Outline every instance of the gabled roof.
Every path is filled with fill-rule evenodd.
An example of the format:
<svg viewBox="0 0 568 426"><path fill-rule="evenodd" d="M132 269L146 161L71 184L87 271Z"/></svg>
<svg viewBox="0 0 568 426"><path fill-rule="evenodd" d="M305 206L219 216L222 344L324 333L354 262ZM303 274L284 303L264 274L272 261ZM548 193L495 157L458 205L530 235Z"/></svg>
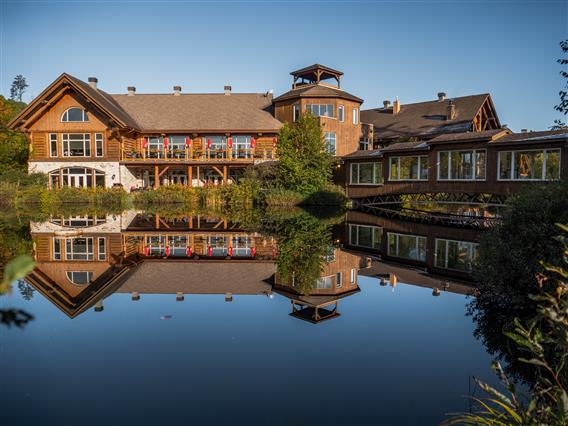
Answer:
<svg viewBox="0 0 568 426"><path fill-rule="evenodd" d="M393 139L401 137L424 136L433 136L438 134L467 132L471 130L473 120L487 99L492 106L490 95L486 93L475 95L452 98L455 108L456 117L452 120L446 120L446 110L449 100L439 101L438 100L407 104L401 103L400 112L394 115L392 107L386 108L377 108L361 111L361 121L374 125L375 139Z"/></svg>
<svg viewBox="0 0 568 426"><path fill-rule="evenodd" d="M179 130L202 131L243 131L250 130L271 132L278 131L282 124L272 114L272 106L271 97L256 93L244 94L232 93L228 95L216 94L138 94L131 96L123 94L117 95L112 95L113 100L134 119L140 129L150 131L170 131Z"/></svg>
<svg viewBox="0 0 568 426"><path fill-rule="evenodd" d="M345 99L361 103L364 103L363 99L359 98L340 89L323 84L310 84L306 85L303 85L289 91L275 98L273 102L278 102L290 99L299 98L338 98Z"/></svg>
<svg viewBox="0 0 568 426"><path fill-rule="evenodd" d="M104 113L105 113L119 125L135 129L138 127L133 119L123 110L115 102L112 97L102 90L93 88L88 84L64 72L50 85L36 97L33 101L8 123L8 128L19 128L22 120L27 120L43 107L64 88L68 87L80 94L90 101Z"/></svg>

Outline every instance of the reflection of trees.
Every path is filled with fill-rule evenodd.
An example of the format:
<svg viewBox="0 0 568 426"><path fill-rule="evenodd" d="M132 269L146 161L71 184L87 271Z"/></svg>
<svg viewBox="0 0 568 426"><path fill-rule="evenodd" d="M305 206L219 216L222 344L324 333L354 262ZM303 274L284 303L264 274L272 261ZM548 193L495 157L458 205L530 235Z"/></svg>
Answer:
<svg viewBox="0 0 568 426"><path fill-rule="evenodd" d="M517 361L524 355L512 341L502 334L514 329L513 318L518 317L522 323L526 323L536 316L536 303L528 297L535 292L534 283L536 277L543 273L544 269L539 260L554 264L560 264L562 257L562 246L554 237L558 234L557 222L568 223L568 182L561 183L530 187L513 198L511 209L504 214L502 224L488 231L483 237L480 245L478 282L479 294L470 302L469 311L475 321L475 336L482 341L488 352L505 362L508 375L517 379L533 382L535 371L533 366Z"/></svg>
<svg viewBox="0 0 568 426"><path fill-rule="evenodd" d="M327 253L332 242L332 235L331 228L333 220L320 218L304 210L301 210L285 214L272 212L268 214L263 228L278 238L277 272L282 283L293 283L299 293L306 294L310 293L320 275L325 262L324 258Z"/></svg>
<svg viewBox="0 0 568 426"><path fill-rule="evenodd" d="M19 280L17 285L21 295L23 299L28 301L32 299L35 291L35 289L31 286L24 280Z"/></svg>

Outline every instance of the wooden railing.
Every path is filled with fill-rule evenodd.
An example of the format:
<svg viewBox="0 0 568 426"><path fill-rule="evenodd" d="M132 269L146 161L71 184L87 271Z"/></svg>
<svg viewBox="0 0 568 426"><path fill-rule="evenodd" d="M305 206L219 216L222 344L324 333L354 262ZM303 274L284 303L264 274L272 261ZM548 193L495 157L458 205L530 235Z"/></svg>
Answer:
<svg viewBox="0 0 568 426"><path fill-rule="evenodd" d="M213 162L236 161L242 161L269 160L276 159L276 149L263 147L242 149L219 149L211 148L201 149L197 148L175 149L168 148L158 149L130 149L122 147L121 160L132 161L149 161L159 160L182 161L198 161L209 160Z"/></svg>

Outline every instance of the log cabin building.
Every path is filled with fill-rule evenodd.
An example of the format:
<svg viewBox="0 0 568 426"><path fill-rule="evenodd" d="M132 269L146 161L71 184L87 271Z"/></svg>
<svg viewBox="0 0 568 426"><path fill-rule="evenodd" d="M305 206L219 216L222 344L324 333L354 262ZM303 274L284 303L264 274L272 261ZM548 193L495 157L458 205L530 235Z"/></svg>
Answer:
<svg viewBox="0 0 568 426"><path fill-rule="evenodd" d="M125 94L109 94L99 88L97 79L92 77L85 82L64 72L9 123L10 128L24 131L30 142L29 171L48 173L50 187L73 186L78 187L121 186L127 190L138 188L156 188L161 185L176 184L199 186L236 181L244 169L258 163L276 159L278 131L284 122L293 123L304 111L311 111L322 124L327 151L336 156L349 154L358 148L361 130L359 115L361 99L340 89L341 72L316 64L291 73L294 83L291 90L274 99L271 91L262 93L233 93L231 86L225 86L222 93L182 93L181 86L175 86L170 94L139 94L134 87L128 87Z"/></svg>

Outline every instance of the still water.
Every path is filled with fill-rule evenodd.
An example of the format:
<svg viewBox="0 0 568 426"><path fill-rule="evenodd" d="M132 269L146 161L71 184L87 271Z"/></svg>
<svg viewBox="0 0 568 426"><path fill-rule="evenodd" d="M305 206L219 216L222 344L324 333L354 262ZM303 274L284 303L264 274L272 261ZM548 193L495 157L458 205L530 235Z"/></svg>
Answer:
<svg viewBox="0 0 568 426"><path fill-rule="evenodd" d="M478 394L472 376L494 383L489 354L473 335L474 323L465 313L469 295L473 290L469 272L477 252L479 231L466 227L441 226L355 212L323 218L304 212L249 212L239 217L205 214L174 215L129 211L120 214L57 216L30 223L29 241L37 262L35 271L0 299L0 309L21 309L34 317L21 327L1 325L0 397L3 424L267 424L288 425L341 424L438 424L447 414L469 409L467 395Z"/></svg>

